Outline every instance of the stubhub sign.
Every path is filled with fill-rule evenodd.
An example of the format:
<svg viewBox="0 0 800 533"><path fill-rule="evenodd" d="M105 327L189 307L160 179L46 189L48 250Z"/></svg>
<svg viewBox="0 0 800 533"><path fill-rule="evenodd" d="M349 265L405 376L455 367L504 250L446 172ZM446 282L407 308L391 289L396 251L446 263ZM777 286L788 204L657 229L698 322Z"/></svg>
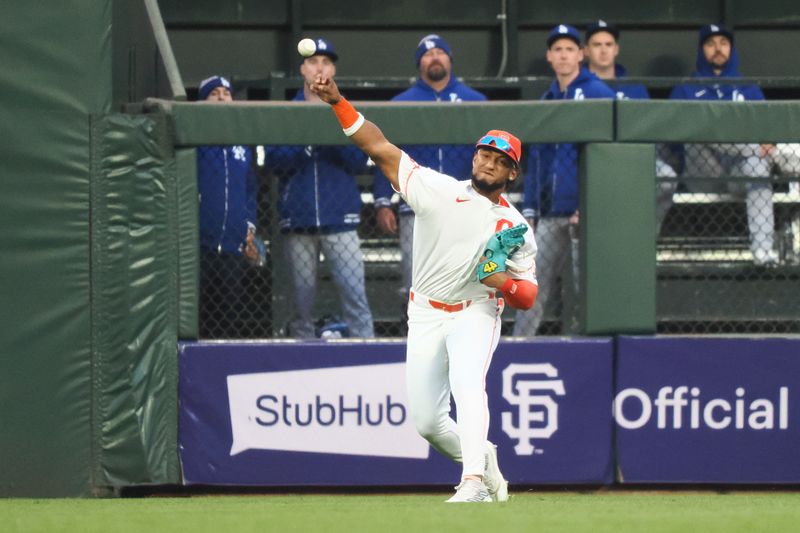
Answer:
<svg viewBox="0 0 800 533"><path fill-rule="evenodd" d="M226 378L233 440L230 454L235 455L251 449L412 458L426 459L429 451L428 443L417 434L407 410L404 370L405 365L401 363L381 364L230 375Z"/></svg>
<svg viewBox="0 0 800 533"><path fill-rule="evenodd" d="M186 484L225 484L271 486L426 485L453 485L459 481L462 467L432 449L416 431L406 399L405 342L318 342L187 343L180 346L180 389L179 450ZM485 380L490 410L489 439L497 445L500 464L510 483L607 483L613 481L612 422L608 408L612 400L612 339L577 339L569 341L549 339L532 342L501 342Z"/></svg>

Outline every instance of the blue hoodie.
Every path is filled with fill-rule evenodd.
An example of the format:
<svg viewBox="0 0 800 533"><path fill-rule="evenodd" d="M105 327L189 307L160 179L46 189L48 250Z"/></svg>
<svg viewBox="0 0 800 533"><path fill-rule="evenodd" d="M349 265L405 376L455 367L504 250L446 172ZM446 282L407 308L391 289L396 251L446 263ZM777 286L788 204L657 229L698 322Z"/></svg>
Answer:
<svg viewBox="0 0 800 533"><path fill-rule="evenodd" d="M207 249L226 252L241 255L240 247L245 243L249 225L255 228L256 220L256 200L257 182L253 166L252 152L249 147L239 146L199 146L197 150L197 175L198 179L200 242L201 246Z"/></svg>
<svg viewBox="0 0 800 533"><path fill-rule="evenodd" d="M523 215L528 218L544 216L571 216L578 208L579 201L577 145L570 143L531 145L524 183ZM615 99L615 92L585 67L581 67L578 77L572 81L564 92L561 91L557 79L552 83L550 89L543 95L542 100L577 100L601 98Z"/></svg>
<svg viewBox="0 0 800 533"><path fill-rule="evenodd" d="M460 180L472 179L472 159L475 148L471 145L406 145L401 148L421 166L425 166ZM425 82L421 78L410 88L392 98L392 101L438 101L449 102L472 101L486 101L486 96L462 83L451 74L450 81L442 91L437 92ZM377 169L373 191L376 207L389 206L393 192L387 178ZM398 210L402 213L411 212L411 208L402 199Z"/></svg>
<svg viewBox="0 0 800 533"><path fill-rule="evenodd" d="M764 94L757 85L741 85L708 83L698 84L684 84L674 87L670 95L670 99L687 100L726 100L733 101L756 100L764 100ZM692 77L715 78L741 78L739 71L739 61L737 49L731 40L731 56L719 75L715 74L713 67L706 59L703 50L702 32L698 44L696 64L696 71L692 73Z"/></svg>
<svg viewBox="0 0 800 533"><path fill-rule="evenodd" d="M619 83L609 84L616 93L616 98L619 100L632 99L650 99L649 93L644 85L637 83L627 84L623 81ZM622 64L615 64L615 76L617 80L621 80L627 76L627 70Z"/></svg>
<svg viewBox="0 0 800 533"><path fill-rule="evenodd" d="M279 192L278 209L280 216L280 226L282 230L315 230L325 233L333 233L355 229L360 222L360 214L362 205L361 196L354 176L366 169L367 156L355 146L294 146L270 146L267 152L267 166L277 174L279 181ZM302 88L295 97L293 101L305 101Z"/></svg>
<svg viewBox="0 0 800 533"><path fill-rule="evenodd" d="M764 94L757 85L744 85L705 83L688 83L674 87L670 95L670 99L679 100L743 101L748 100L764 100ZM696 71L692 73L692 77L713 78L740 78L738 52L731 39L731 55L718 76L712 66L705 57L703 49L704 36L702 28L697 46ZM676 160L676 169L686 172L693 169L686 169L685 152L685 146L681 144L674 144L669 147Z"/></svg>

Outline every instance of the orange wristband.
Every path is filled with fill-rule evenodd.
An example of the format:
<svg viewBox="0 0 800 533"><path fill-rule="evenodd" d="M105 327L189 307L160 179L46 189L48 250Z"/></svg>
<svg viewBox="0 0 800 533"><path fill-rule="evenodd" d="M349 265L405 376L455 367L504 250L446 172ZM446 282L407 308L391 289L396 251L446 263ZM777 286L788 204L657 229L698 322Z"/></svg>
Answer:
<svg viewBox="0 0 800 533"><path fill-rule="evenodd" d="M343 129L344 133L348 136L353 135L363 124L365 119L361 113L357 112L355 108L345 98L341 98L337 103L332 106L339 122Z"/></svg>

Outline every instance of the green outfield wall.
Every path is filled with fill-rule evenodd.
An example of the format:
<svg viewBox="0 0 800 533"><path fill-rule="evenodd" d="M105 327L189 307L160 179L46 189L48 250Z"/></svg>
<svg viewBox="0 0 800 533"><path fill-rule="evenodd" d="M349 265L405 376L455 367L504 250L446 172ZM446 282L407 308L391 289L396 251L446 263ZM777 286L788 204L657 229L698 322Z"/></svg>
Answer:
<svg viewBox="0 0 800 533"><path fill-rule="evenodd" d="M4 29L0 41L0 133L0 249L0 448L0 496L67 496L108 494L117 486L135 483L178 482L175 409L176 367L177 199L172 142L165 119L113 115L112 47L126 45L112 36L132 10L111 1L86 2L68 1L41 6L20 2L3 2L0 11Z"/></svg>

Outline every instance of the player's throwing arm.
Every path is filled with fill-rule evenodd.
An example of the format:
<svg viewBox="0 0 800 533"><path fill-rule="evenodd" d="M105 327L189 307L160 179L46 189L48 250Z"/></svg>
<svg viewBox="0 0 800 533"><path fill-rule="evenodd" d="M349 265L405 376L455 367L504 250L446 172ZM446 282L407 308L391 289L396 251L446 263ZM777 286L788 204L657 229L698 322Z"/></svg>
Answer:
<svg viewBox="0 0 800 533"><path fill-rule="evenodd" d="M346 135L377 164L395 189L399 188L398 175L398 169L401 157L401 150L387 140L380 129L373 123L367 120L341 95L334 80L319 76L309 88L324 101L332 105L334 111Z"/></svg>

